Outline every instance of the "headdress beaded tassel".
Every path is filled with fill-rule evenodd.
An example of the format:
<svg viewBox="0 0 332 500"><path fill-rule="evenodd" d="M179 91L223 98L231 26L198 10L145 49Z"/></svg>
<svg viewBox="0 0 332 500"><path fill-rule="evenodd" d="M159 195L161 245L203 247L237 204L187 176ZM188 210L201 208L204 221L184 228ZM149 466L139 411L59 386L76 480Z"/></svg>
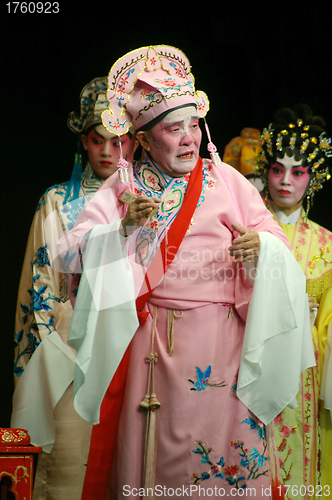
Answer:
<svg viewBox="0 0 332 500"><path fill-rule="evenodd" d="M123 157L123 153L121 141L120 136L119 139L120 157L117 163L120 183L119 184L119 190L117 194L118 198L125 190L131 191L131 187L128 172L128 168L129 164L133 162L133 158L135 146L135 141L136 135L134 133L131 139L129 150L127 155L128 161Z"/></svg>
<svg viewBox="0 0 332 500"><path fill-rule="evenodd" d="M63 204L65 204L70 201L72 201L78 198L80 189L82 173L83 169L82 165L82 161L81 146L80 139L78 139L77 151L75 155L75 159L72 174L67 186Z"/></svg>
<svg viewBox="0 0 332 500"><path fill-rule="evenodd" d="M210 132L206 120L204 116L204 122L207 135L209 143L208 141L208 143L207 148L210 154L211 159L215 166L216 165L221 165L222 163L218 152L216 147L212 142Z"/></svg>
<svg viewBox="0 0 332 500"><path fill-rule="evenodd" d="M119 172L120 182L121 183L125 183L129 182L128 173L128 163L126 159L124 159L123 154L121 139L119 137L120 157L117 164Z"/></svg>

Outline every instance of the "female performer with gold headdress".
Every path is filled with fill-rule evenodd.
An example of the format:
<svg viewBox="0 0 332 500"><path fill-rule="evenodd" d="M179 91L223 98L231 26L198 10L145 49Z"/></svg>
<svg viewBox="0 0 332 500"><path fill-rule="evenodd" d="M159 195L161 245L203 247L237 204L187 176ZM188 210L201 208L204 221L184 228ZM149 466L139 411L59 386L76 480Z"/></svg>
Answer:
<svg viewBox="0 0 332 500"><path fill-rule="evenodd" d="M311 109L306 105L298 105L291 108L282 108L276 112L273 123L263 130L263 144L258 160L257 171L264 183L266 204L276 222L280 225L290 241L292 252L306 277L306 287L310 302L312 335L317 365L303 372L301 388L297 395L298 407L294 409L285 408L275 419L275 429L281 468L285 485L289 485L288 498L312 498L311 485L315 488L314 493L319 495L319 488L322 487L321 495L328 498L332 489L332 434L330 413L332 393L330 352L332 339L332 233L309 219L308 214L315 192L322 188L324 181L330 178L329 169L332 159L331 140L325 134L325 122L321 117L313 117Z"/></svg>

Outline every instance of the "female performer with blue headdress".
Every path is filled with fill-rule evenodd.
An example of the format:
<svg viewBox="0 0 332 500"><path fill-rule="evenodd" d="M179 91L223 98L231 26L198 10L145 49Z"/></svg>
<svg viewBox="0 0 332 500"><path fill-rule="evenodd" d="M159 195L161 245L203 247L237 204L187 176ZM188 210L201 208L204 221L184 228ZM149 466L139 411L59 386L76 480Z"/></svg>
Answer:
<svg viewBox="0 0 332 500"><path fill-rule="evenodd" d="M45 232L44 223L49 215L54 215L51 231L56 239L58 220L62 226L65 220L65 231L73 226L79 212L106 179L116 171L121 147L125 155L129 145L128 135L123 137L121 145L117 136L107 131L101 124L101 112L107 108L105 95L107 82L105 77L93 79L84 87L80 95L80 113L71 112L68 118L68 127L77 135L78 149L71 179L67 182L50 187L39 200L29 234L18 293L15 327L15 387L11 426L27 429L30 435L32 444L43 447L43 452L39 458L34 493L34 500L80 499L92 426L86 422L75 412L72 402L72 384L74 371L75 351L66 344L73 311L64 274L53 269L50 265L50 249Z"/></svg>

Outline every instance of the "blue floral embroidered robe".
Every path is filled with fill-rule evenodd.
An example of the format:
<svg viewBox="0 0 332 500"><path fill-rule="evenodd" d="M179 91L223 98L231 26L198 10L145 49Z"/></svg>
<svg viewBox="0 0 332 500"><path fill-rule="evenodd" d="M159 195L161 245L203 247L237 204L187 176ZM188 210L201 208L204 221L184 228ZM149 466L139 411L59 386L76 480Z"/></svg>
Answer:
<svg viewBox="0 0 332 500"><path fill-rule="evenodd" d="M17 391L24 383L24 370L41 342L51 334L56 335L66 344L73 310L68 294L64 275L54 270L50 264L48 248L44 231L44 222L48 216L64 203L68 182L49 187L40 199L35 213L29 234L18 292L15 326L15 352L14 369L16 392L14 396L14 405L11 425L19 420L20 424L29 431L29 423L25 424L24 418L20 417L20 400L16 405ZM91 425L84 421L74 410L72 400L72 383L60 399L53 411L51 407L44 410L53 413L56 437L51 453L42 452L39 458L34 490L34 500L80 500L91 433ZM73 226L79 212L103 182L94 173L88 163L82 174L79 196L79 200L75 204L76 210L67 213L67 231ZM26 388L34 393L41 390L37 382L36 386ZM38 409L36 409L35 421L37 421ZM27 380L24 388L30 385ZM44 405L49 405L49 401L45 401ZM45 381L40 380L40 385Z"/></svg>

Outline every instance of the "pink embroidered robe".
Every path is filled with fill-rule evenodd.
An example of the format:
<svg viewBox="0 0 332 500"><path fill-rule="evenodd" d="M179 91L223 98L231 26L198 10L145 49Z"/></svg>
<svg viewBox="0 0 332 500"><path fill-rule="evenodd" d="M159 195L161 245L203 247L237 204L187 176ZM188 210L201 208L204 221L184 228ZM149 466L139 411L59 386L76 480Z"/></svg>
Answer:
<svg viewBox="0 0 332 500"><path fill-rule="evenodd" d="M185 237L173 262L167 271L162 282L156 287L147 305L149 314L147 322L137 330L132 341L128 375L119 426L116 460L110 484L109 498L135 498L142 487L144 436L143 414L139 406L147 390L148 364L145 360L150 351L153 317L157 320L153 350L159 355L154 371L155 394L160 403L155 483L155 493L163 492L160 498L166 498L173 489L184 488L194 498L200 498L200 488L221 490L227 494L240 488L255 488L257 497L270 498L270 468L265 427L237 397L236 392L247 310L253 288L242 265L235 264L227 251L234 238L231 227L233 222L259 232L269 232L288 244L283 232L266 209L256 189L230 166L223 165L232 189L228 189L219 169L204 159L202 194ZM185 185L179 187L173 178L170 184L161 176L157 167L151 163L147 166L158 178L149 184L142 167L134 186L143 193L157 196L163 193L158 182L173 194L173 206L169 195L170 209L182 202L177 191L184 191ZM92 200L90 219L87 212L73 234L81 238L96 224L108 224L113 216L112 207L105 202L102 207ZM152 230L158 226L158 214L144 225ZM173 316L173 342L171 323L167 315ZM106 180L102 189L108 189Z"/></svg>

